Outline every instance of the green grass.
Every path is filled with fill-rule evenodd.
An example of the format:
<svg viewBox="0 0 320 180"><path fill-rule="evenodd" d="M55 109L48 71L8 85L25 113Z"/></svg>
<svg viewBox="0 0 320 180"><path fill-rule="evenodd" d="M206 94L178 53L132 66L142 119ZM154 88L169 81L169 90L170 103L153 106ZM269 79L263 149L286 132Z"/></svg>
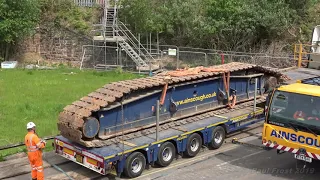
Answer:
<svg viewBox="0 0 320 180"><path fill-rule="evenodd" d="M1 125L0 142L0 146L10 143L23 142L25 134L27 133L26 128L27 122L32 121L37 125L37 134L41 137L59 134L57 127L57 119L59 112L61 112L65 106L110 82L140 77L139 75L116 72L102 72L61 69L55 70L28 70L20 69L4 70L3 68L0 72L0 119ZM11 153L18 150L12 150L10 151L0 151L0 155ZM76 73L72 75L63 74L72 72ZM48 143L47 145L52 145Z"/></svg>

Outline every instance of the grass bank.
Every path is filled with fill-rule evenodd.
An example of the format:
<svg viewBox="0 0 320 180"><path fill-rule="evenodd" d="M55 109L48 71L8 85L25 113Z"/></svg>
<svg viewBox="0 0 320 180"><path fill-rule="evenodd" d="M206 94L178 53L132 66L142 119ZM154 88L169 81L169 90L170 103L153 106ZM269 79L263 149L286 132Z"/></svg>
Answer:
<svg viewBox="0 0 320 180"><path fill-rule="evenodd" d="M46 70L30 70L18 69L6 70L2 69L0 72L0 120L1 124L0 129L0 146L10 143L23 142L26 131L26 126L27 122L32 121L37 125L37 134L42 137L44 136L55 135L58 133L57 126L57 118L59 113L65 106L110 82L135 78L140 76L136 74L114 72L104 72L72 70L68 69ZM2 156L17 150L12 150L10 151L0 151L0 156Z"/></svg>

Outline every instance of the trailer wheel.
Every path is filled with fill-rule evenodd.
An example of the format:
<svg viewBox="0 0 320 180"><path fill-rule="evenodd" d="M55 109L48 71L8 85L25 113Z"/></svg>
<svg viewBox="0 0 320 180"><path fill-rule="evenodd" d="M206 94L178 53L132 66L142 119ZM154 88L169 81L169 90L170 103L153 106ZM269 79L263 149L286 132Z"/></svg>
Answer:
<svg viewBox="0 0 320 180"><path fill-rule="evenodd" d="M196 133L195 133L190 136L189 137L187 141L187 145L186 150L184 153L185 155L189 157L193 157L197 155L200 150L200 149L202 146L202 139L200 135Z"/></svg>
<svg viewBox="0 0 320 180"><path fill-rule="evenodd" d="M126 163L124 169L124 174L130 178L134 178L140 176L145 168L146 162L145 156L140 152L134 152L126 159Z"/></svg>
<svg viewBox="0 0 320 180"><path fill-rule="evenodd" d="M158 158L156 162L159 165L163 167L165 167L169 165L173 160L175 156L176 150L174 145L170 142L166 142L161 145L161 146L158 153Z"/></svg>
<svg viewBox="0 0 320 180"><path fill-rule="evenodd" d="M214 128L212 132L212 139L210 143L209 142L209 147L213 149L217 149L221 147L224 141L225 137L225 131L223 127L219 126L218 126Z"/></svg>

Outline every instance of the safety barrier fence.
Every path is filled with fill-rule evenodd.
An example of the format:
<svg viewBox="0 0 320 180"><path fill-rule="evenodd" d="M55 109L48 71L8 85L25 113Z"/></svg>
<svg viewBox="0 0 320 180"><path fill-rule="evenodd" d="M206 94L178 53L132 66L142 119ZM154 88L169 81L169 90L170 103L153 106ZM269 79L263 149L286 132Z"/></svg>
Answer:
<svg viewBox="0 0 320 180"><path fill-rule="evenodd" d="M192 66L197 66L199 65L208 66L231 62L242 62L273 67L289 67L294 65L295 63L291 54L276 54L260 53L242 52L230 51L226 51L211 49L196 48L186 47L180 47L168 45L159 45L159 47L157 50L149 46L149 49L154 55L159 57L159 59L164 60L169 57L171 60L175 60L176 68L181 68L180 65L185 66L185 65ZM168 52L173 50L176 54Z"/></svg>
<svg viewBox="0 0 320 180"><path fill-rule="evenodd" d="M172 45L161 45L157 46L143 45L153 57L156 63L160 65L160 69L168 69L168 70L187 67L202 66L209 66L232 62L241 62L280 68L295 66L297 62L295 60L295 54L278 54L256 53L245 52L225 51L211 49L207 49L183 47L179 47ZM135 67L134 63L126 53L122 49L115 46L96 46L88 45L83 47L83 53L86 48L86 54L82 58L84 68L94 68L98 64L108 66Z"/></svg>
<svg viewBox="0 0 320 180"><path fill-rule="evenodd" d="M120 1L118 0L74 0L74 3L79 6L84 7L102 6L106 5L104 4L106 3L110 5L114 5L116 1Z"/></svg>
<svg viewBox="0 0 320 180"><path fill-rule="evenodd" d="M105 2L105 0L74 0L74 3L79 6L88 7L99 6L103 6Z"/></svg>

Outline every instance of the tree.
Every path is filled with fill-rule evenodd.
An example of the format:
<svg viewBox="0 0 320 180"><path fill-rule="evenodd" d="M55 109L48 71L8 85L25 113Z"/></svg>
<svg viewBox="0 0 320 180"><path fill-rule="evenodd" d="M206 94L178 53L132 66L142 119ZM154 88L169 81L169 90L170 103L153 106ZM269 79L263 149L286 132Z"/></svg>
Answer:
<svg viewBox="0 0 320 180"><path fill-rule="evenodd" d="M300 1L296 0L221 0L122 0L125 9L121 9L122 14L121 19L129 24L131 29L136 33L149 32L161 32L161 37L162 42L183 46L194 46L199 47L241 51L247 51L253 46L260 46L262 42L269 43L276 40L290 41L292 37L287 31L293 26L300 26L301 19L306 20L310 18L309 13L310 4L317 2L319 0L304 0Z"/></svg>
<svg viewBox="0 0 320 180"><path fill-rule="evenodd" d="M79 6L75 4L73 0L39 0L41 4L41 17L40 22L41 28L51 29L55 27L58 27L67 29L71 29L83 35L83 34L88 35L92 29L92 25L98 21L100 17L99 16L103 10L97 7L88 8Z"/></svg>
<svg viewBox="0 0 320 180"><path fill-rule="evenodd" d="M10 47L19 41L28 36L35 31L36 26L40 16L40 9L38 0L0 0L0 45L1 49L6 49L2 52L2 56L6 60L8 59L10 52Z"/></svg>
<svg viewBox="0 0 320 180"><path fill-rule="evenodd" d="M211 40L213 48L217 48L238 51L244 51L263 41L271 41L279 38L288 27L292 20L289 18L289 6L282 0L240 0L236 1L230 0L206 0L207 4L207 12L206 16L208 25L206 29L206 32Z"/></svg>
<svg viewBox="0 0 320 180"><path fill-rule="evenodd" d="M166 43L179 45L192 44L201 44L202 31L201 27L204 23L204 19L203 15L205 7L203 7L203 0L188 0L190 1L182 0L122 0L121 3L125 6L121 11L121 20L126 22L135 33L160 33L160 38Z"/></svg>

